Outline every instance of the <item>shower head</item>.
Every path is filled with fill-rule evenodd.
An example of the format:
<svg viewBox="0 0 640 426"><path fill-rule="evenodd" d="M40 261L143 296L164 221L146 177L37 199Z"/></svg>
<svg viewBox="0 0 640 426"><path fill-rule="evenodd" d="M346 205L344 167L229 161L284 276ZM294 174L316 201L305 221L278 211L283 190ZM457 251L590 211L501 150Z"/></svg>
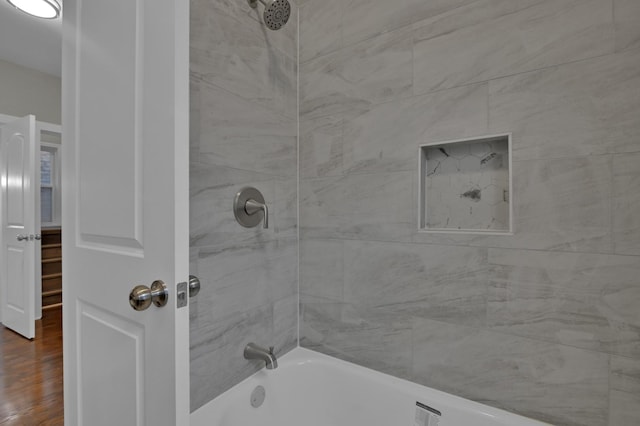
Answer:
<svg viewBox="0 0 640 426"><path fill-rule="evenodd" d="M268 28L272 30L278 30L287 23L290 16L291 10L289 0L249 0L249 3L252 8L256 8L259 1L265 6L263 17L265 23Z"/></svg>

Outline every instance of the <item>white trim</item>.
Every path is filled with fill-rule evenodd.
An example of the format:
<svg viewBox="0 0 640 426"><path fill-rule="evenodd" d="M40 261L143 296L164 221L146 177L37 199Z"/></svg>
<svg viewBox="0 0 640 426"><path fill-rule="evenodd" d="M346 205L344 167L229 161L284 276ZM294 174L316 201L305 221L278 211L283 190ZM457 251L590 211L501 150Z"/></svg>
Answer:
<svg viewBox="0 0 640 426"><path fill-rule="evenodd" d="M469 137L458 139L449 140L433 142L425 143L418 146L421 148L427 146L435 146L463 142L470 142L487 139L492 139L502 137L508 137L510 142L513 133L509 132L504 133L492 134L488 135L484 135Z"/></svg>
<svg viewBox="0 0 640 426"><path fill-rule="evenodd" d="M417 222L418 232L424 234L442 234L446 233L453 234L488 235L506 236L515 234L515 228L513 210L513 177L512 140L513 136L511 132L502 133L457 139L420 144L418 148L418 159L419 163L418 171L419 175L418 180L418 220ZM509 185L509 229L501 230L458 229L438 228L426 228L425 218L427 202L423 180L426 162L423 152L424 147L434 146L465 142L471 142L498 138L506 136L508 147L508 163Z"/></svg>
<svg viewBox="0 0 640 426"><path fill-rule="evenodd" d="M50 123L48 122L36 121L36 131L39 132L44 130L45 131L62 134L62 126L57 124ZM20 118L13 116L4 114L0 114L0 125L6 124L11 122Z"/></svg>
<svg viewBox="0 0 640 426"><path fill-rule="evenodd" d="M37 131L41 132L44 131L55 133L62 135L62 126L60 125L44 122L37 121L36 123L36 127Z"/></svg>
<svg viewBox="0 0 640 426"><path fill-rule="evenodd" d="M6 124L13 121L17 119L19 119L19 117L9 116L11 115L0 114L0 124Z"/></svg>

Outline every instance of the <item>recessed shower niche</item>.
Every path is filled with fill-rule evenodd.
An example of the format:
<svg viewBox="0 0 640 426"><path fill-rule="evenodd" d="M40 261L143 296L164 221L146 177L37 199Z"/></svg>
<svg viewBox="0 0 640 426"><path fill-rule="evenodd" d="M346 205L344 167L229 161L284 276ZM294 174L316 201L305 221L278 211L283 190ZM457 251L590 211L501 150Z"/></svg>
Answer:
<svg viewBox="0 0 640 426"><path fill-rule="evenodd" d="M420 158L419 195L419 230L425 232L471 233L494 234L512 234L511 134L501 134L470 139L450 141L421 145L419 151Z"/></svg>

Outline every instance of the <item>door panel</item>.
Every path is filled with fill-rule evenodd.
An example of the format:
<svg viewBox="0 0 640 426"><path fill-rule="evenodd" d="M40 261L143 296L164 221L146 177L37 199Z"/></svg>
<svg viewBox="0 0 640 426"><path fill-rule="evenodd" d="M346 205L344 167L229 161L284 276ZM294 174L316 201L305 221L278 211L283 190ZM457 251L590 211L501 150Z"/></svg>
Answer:
<svg viewBox="0 0 640 426"><path fill-rule="evenodd" d="M5 202L6 206L7 219L6 226L9 227L24 230L25 226L24 208L25 198L25 189L28 189L28 183L29 175L25 176L25 151L29 149L25 144L25 140L24 135L17 133L13 133L6 142L5 157L6 169L7 189ZM25 177L27 179L26 186L24 181Z"/></svg>
<svg viewBox="0 0 640 426"><path fill-rule="evenodd" d="M88 136L78 148L82 160L79 164L78 182L79 236L84 243L128 251L133 250L142 256L142 149L143 127L141 110L143 86L145 82L143 58L145 53L142 43L145 27L142 21L143 1L96 1L84 0L79 3L81 14L79 24L81 32L92 36L79 39L78 61L79 77L77 81L78 105L78 133ZM114 131L110 131L111 123L118 124ZM114 31L113 22L117 22L117 31ZM94 217L102 218L95 222Z"/></svg>
<svg viewBox="0 0 640 426"><path fill-rule="evenodd" d="M9 246L7 250L7 277L9 283L21 282L24 273L25 259L25 250L21 247L13 247ZM25 290L26 286L20 285L9 285L8 288L6 301L7 315L7 319L14 315L24 315L26 309L25 304Z"/></svg>
<svg viewBox="0 0 640 426"><path fill-rule="evenodd" d="M81 397L86 400L81 416L81 424L93 425L92 418L104 418L117 425L132 425L144 424L144 358L144 328L134 322L113 315L97 307L81 302L78 308L78 334L77 339L80 343L79 370L83 372L80 383L83 390ZM111 361L102 369L95 369L95 360L106 356ZM101 386L105 376L109 377L112 386ZM128 374L134 366L135 374ZM108 399L113 405L103 404ZM115 413L112 407L119 407Z"/></svg>
<svg viewBox="0 0 640 426"><path fill-rule="evenodd" d="M188 0L67 0L64 5L63 94L63 126L65 135L63 159L63 271L65 406L65 423L69 425L187 425L189 416L188 309L177 309L176 284L188 278L188 126ZM145 311L134 311L129 304L129 294L135 285L150 285L155 280L163 280L169 288L169 304L160 308L152 305Z"/></svg>
<svg viewBox="0 0 640 426"><path fill-rule="evenodd" d="M38 232L36 227L37 187L37 171L39 154L35 136L35 116L28 116L2 126L0 146L0 197L1 250L0 257L0 301L2 305L0 320L3 325L30 339L35 338L36 288L36 252L40 246L34 239L18 240L19 236L33 235Z"/></svg>

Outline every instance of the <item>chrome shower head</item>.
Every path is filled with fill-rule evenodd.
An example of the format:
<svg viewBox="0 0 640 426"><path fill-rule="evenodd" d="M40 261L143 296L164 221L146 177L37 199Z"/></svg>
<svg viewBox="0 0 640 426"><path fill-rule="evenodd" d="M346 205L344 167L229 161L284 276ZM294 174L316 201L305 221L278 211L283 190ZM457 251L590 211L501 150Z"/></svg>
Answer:
<svg viewBox="0 0 640 426"><path fill-rule="evenodd" d="M265 7L263 18L267 27L272 30L278 30L287 23L290 16L291 10L290 4L288 0L259 0ZM252 8L256 8L258 0L249 0L249 3Z"/></svg>

